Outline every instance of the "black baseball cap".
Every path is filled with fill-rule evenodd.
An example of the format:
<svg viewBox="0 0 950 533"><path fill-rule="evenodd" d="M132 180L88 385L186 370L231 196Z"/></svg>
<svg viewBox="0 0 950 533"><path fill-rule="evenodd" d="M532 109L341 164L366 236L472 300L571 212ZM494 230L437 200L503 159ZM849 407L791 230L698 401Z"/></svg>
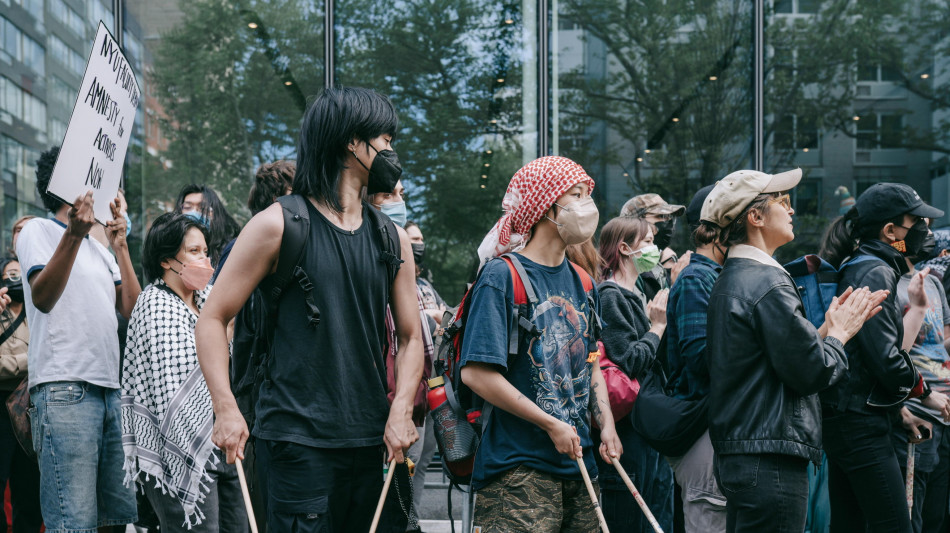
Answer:
<svg viewBox="0 0 950 533"><path fill-rule="evenodd" d="M871 186L858 197L855 206L857 213L857 220L859 224L874 222L886 221L903 214L908 214L924 218L935 219L942 217L944 212L925 203L914 189L903 183L878 183Z"/></svg>
<svg viewBox="0 0 950 533"><path fill-rule="evenodd" d="M687 207L685 212L688 225L691 227L696 226L700 223L702 207L707 197L716 185L714 184L710 184L700 189L694 196Z"/></svg>

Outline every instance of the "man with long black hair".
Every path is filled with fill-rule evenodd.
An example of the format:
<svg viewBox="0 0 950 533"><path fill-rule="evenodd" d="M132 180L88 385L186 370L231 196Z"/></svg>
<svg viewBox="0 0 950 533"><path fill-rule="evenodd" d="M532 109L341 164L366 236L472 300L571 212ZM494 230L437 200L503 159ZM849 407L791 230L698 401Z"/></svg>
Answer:
<svg viewBox="0 0 950 533"><path fill-rule="evenodd" d="M209 231L209 255L213 265L217 266L221 258L222 252L227 244L240 232L241 227L228 212L224 204L214 190L206 185L191 184L184 186L177 197L175 212L189 216L201 222Z"/></svg>
<svg viewBox="0 0 950 533"><path fill-rule="evenodd" d="M303 198L309 223L306 248L297 266L313 283L308 297L305 284L290 283L274 305L276 315L272 347L265 364L253 431L257 450L266 456L268 525L272 531L368 531L382 483L383 444L388 460L404 461L404 452L419 437L410 417L423 366L421 330L411 246L405 232L360 198L364 186L370 194L393 191L402 171L391 143L398 126L397 114L388 98L366 88L327 89L309 108L302 121L293 194ZM216 417L212 441L226 452L228 463L242 457L249 430L232 394L229 383L226 326L258 284L276 270L286 227L283 201L257 214L242 231L216 284L228 289L210 295L196 328L197 353L212 397ZM385 356L385 316L387 303L392 309L397 347L395 396L390 407L387 401ZM397 248L388 243L383 227L397 235ZM313 308L321 310L316 322Z"/></svg>

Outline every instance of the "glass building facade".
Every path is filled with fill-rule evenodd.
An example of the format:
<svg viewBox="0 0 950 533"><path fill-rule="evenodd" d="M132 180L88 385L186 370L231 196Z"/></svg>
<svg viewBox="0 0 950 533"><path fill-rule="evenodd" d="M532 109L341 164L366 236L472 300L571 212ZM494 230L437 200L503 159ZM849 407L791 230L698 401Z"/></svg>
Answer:
<svg viewBox="0 0 950 533"><path fill-rule="evenodd" d="M239 219L248 217L245 201L255 168L262 162L294 158L299 121L308 103L327 85L367 86L391 96L402 122L394 145L403 164L410 211L427 236L429 262L439 288L453 298L472 273L475 247L497 218L508 179L522 164L544 154L563 155L579 161L597 182L595 195L605 223L632 195L655 191L672 203L687 203L698 188L742 167L776 171L800 165L806 176L793 194L798 238L780 251L789 256L815 250L822 230L859 193L877 181L905 181L943 210L950 208L950 2L943 0L520 0L400 0L395 2L283 0L0 0L0 169L3 186L1 233L8 244L11 222L19 215L42 212L33 189L33 163L39 151L62 139L96 25L101 19L121 40L138 73L145 94L127 159L125 187L139 240L149 220L169 208L184 183L209 183ZM686 247L685 230L679 228L676 243Z"/></svg>

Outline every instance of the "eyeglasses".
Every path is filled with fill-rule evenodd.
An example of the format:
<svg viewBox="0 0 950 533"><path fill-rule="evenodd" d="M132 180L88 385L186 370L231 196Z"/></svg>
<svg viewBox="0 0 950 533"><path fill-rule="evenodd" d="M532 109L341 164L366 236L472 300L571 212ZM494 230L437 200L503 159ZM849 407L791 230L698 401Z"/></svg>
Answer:
<svg viewBox="0 0 950 533"><path fill-rule="evenodd" d="M788 211L792 208L790 194L782 194L782 195L775 197L769 201L769 204L779 204Z"/></svg>
<svg viewBox="0 0 950 533"><path fill-rule="evenodd" d="M15 272L10 272L4 279L4 280L8 280L15 283L16 282L20 282L21 280L21 273L17 271L13 271Z"/></svg>

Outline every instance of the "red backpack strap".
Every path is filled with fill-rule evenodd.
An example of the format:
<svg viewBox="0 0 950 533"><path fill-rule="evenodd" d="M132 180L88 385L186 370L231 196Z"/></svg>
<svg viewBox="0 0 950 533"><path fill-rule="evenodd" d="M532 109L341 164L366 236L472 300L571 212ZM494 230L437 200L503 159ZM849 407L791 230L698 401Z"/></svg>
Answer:
<svg viewBox="0 0 950 533"><path fill-rule="evenodd" d="M594 288L594 284L592 279L590 275L581 267L575 263L571 262L570 263L580 278L582 282L585 292L590 292Z"/></svg>
<svg viewBox="0 0 950 533"><path fill-rule="evenodd" d="M519 306L529 302L533 303L537 303L537 298L528 280L528 285L524 284L527 276L525 271L519 260L514 256L510 254L505 254L500 257L506 262L510 272L514 290L514 305Z"/></svg>

